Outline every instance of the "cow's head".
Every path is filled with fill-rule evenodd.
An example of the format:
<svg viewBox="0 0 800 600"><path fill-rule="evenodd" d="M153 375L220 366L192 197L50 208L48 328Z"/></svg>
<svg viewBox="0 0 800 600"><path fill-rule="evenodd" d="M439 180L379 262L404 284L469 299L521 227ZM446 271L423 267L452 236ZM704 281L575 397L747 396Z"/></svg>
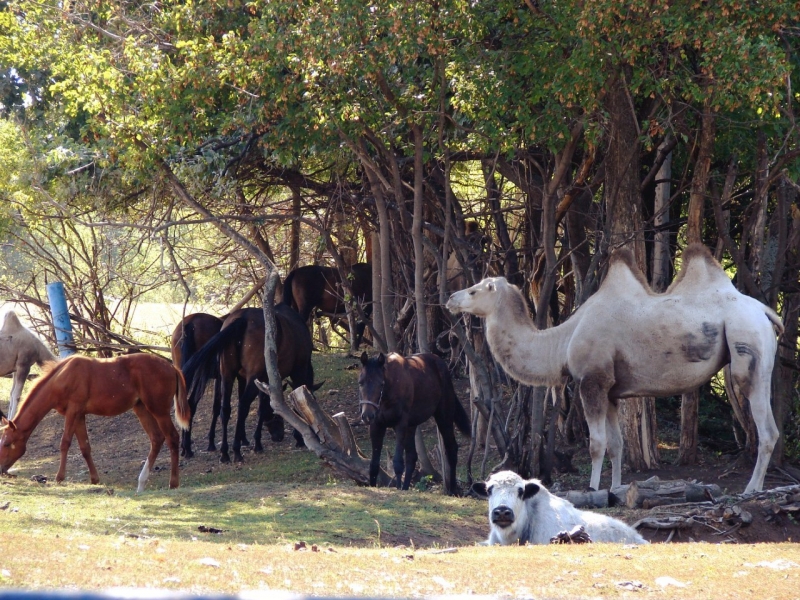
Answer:
<svg viewBox="0 0 800 600"><path fill-rule="evenodd" d="M492 526L502 529L512 527L519 518L526 513L525 501L534 496L540 491L541 487L536 481L528 481L523 479L518 475L510 471L502 471L491 476L488 481L473 484L472 489L473 493L484 498L488 498L489 504L489 519Z"/></svg>

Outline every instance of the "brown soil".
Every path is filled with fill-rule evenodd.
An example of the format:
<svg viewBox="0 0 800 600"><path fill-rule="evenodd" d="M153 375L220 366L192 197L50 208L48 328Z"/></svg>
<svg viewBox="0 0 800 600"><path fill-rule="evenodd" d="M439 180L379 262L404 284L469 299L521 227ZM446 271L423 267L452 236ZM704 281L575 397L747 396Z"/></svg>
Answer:
<svg viewBox="0 0 800 600"><path fill-rule="evenodd" d="M133 487L149 448L148 440L134 414L130 412L115 418L86 417L93 453L103 485ZM750 543L800 540L800 524L786 514L774 515L769 499L738 503L753 515L753 523L738 527L723 522L710 527L699 523L673 534L672 542ZM698 465L682 466L669 463L670 449L662 451L662 467L641 473L624 472L623 483L657 476L663 480L685 479L718 484L726 494L741 494L749 478L752 466L735 464L731 458L704 453ZM27 452L18 466L25 477L45 477L52 482L58 467L60 441L64 418L52 411L36 429L29 440ZM241 464L220 465L218 453L206 451L208 426L210 422L211 400L209 396L201 400L194 423L194 457L190 460L181 459L181 476L202 474L223 469L243 469ZM366 427L357 424L357 392L354 376L352 388L332 392L325 387L316 394L329 415L344 410L352 424L361 447L367 454L369 447ZM246 466L269 460L275 455L305 452L294 447L294 440L288 430L282 443L272 443L266 431L264 436L265 454L254 454L249 447L242 448ZM556 475L554 486L564 490L587 488L589 467L588 450L578 447L572 460L582 473ZM74 440L68 459L67 476L70 481L88 481L88 470ZM649 511L614 508L609 513L631 524L644 516L668 513L663 507ZM162 478L165 485L169 471L168 452L164 447L158 461L150 485ZM794 484L787 476L771 470L765 483L765 489ZM653 542L665 541L670 532L641 529L642 536ZM465 464L468 443L459 435L460 450L459 465ZM465 543L472 543L486 532L465 531ZM465 398L466 380L458 379L456 385L459 398ZM432 422L425 427L426 437L432 441L436 431ZM473 462L473 474L480 473L481 456L479 452ZM388 432L385 447L393 448L393 434ZM252 435L254 417L252 413L247 426L248 435ZM230 443L236 410L235 403L231 420ZM342 364L355 368L357 358ZM486 465L490 469L497 460L491 456ZM610 471L603 473L603 484L610 479ZM318 481L308 482L313 484L324 483L326 474ZM218 424L217 445L220 439Z"/></svg>

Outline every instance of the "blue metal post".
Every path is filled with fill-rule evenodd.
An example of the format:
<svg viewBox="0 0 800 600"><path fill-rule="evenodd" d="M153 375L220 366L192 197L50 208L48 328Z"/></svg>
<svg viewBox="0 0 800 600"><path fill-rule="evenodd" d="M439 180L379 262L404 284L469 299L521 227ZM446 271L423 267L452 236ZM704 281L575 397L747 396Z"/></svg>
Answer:
<svg viewBox="0 0 800 600"><path fill-rule="evenodd" d="M51 309L52 316L60 358L64 358L75 353L75 348L72 330L63 283L57 281L46 285L46 288Z"/></svg>

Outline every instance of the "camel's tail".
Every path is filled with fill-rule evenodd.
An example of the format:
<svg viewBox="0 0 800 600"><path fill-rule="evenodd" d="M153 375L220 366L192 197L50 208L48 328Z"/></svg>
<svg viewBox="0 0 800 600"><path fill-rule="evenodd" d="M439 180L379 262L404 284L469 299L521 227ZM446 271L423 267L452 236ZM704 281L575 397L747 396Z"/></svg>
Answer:
<svg viewBox="0 0 800 600"><path fill-rule="evenodd" d="M191 410L188 403L186 385L183 375L179 369L175 368L176 382L176 392L174 400L175 415L177 423L182 430L189 430L191 419Z"/></svg>
<svg viewBox="0 0 800 600"><path fill-rule="evenodd" d="M785 329L782 321L779 315L773 310L769 307L765 307L765 313L768 318L771 322L774 328L777 335L779 336L783 334Z"/></svg>

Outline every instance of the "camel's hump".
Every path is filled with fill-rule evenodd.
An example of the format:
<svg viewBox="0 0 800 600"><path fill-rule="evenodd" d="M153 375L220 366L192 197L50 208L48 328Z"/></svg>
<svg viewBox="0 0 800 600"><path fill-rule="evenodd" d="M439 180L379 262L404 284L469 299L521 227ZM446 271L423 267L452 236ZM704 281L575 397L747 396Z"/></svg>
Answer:
<svg viewBox="0 0 800 600"><path fill-rule="evenodd" d="M681 256L682 262L681 268L666 293L674 291L682 283L686 285L696 284L706 286L715 283L732 285L729 277L707 247L700 243L691 243L683 252Z"/></svg>
<svg viewBox="0 0 800 600"><path fill-rule="evenodd" d="M7 332L12 332L21 330L23 327L17 315L13 310L9 310L5 315L2 331Z"/></svg>
<svg viewBox="0 0 800 600"><path fill-rule="evenodd" d="M609 266L609 274L607 280L611 275L612 269L617 265L623 265L637 281L641 284L645 291L652 293L648 282L645 275L643 274L636 261L634 253L630 248L623 247L615 250L610 257Z"/></svg>

